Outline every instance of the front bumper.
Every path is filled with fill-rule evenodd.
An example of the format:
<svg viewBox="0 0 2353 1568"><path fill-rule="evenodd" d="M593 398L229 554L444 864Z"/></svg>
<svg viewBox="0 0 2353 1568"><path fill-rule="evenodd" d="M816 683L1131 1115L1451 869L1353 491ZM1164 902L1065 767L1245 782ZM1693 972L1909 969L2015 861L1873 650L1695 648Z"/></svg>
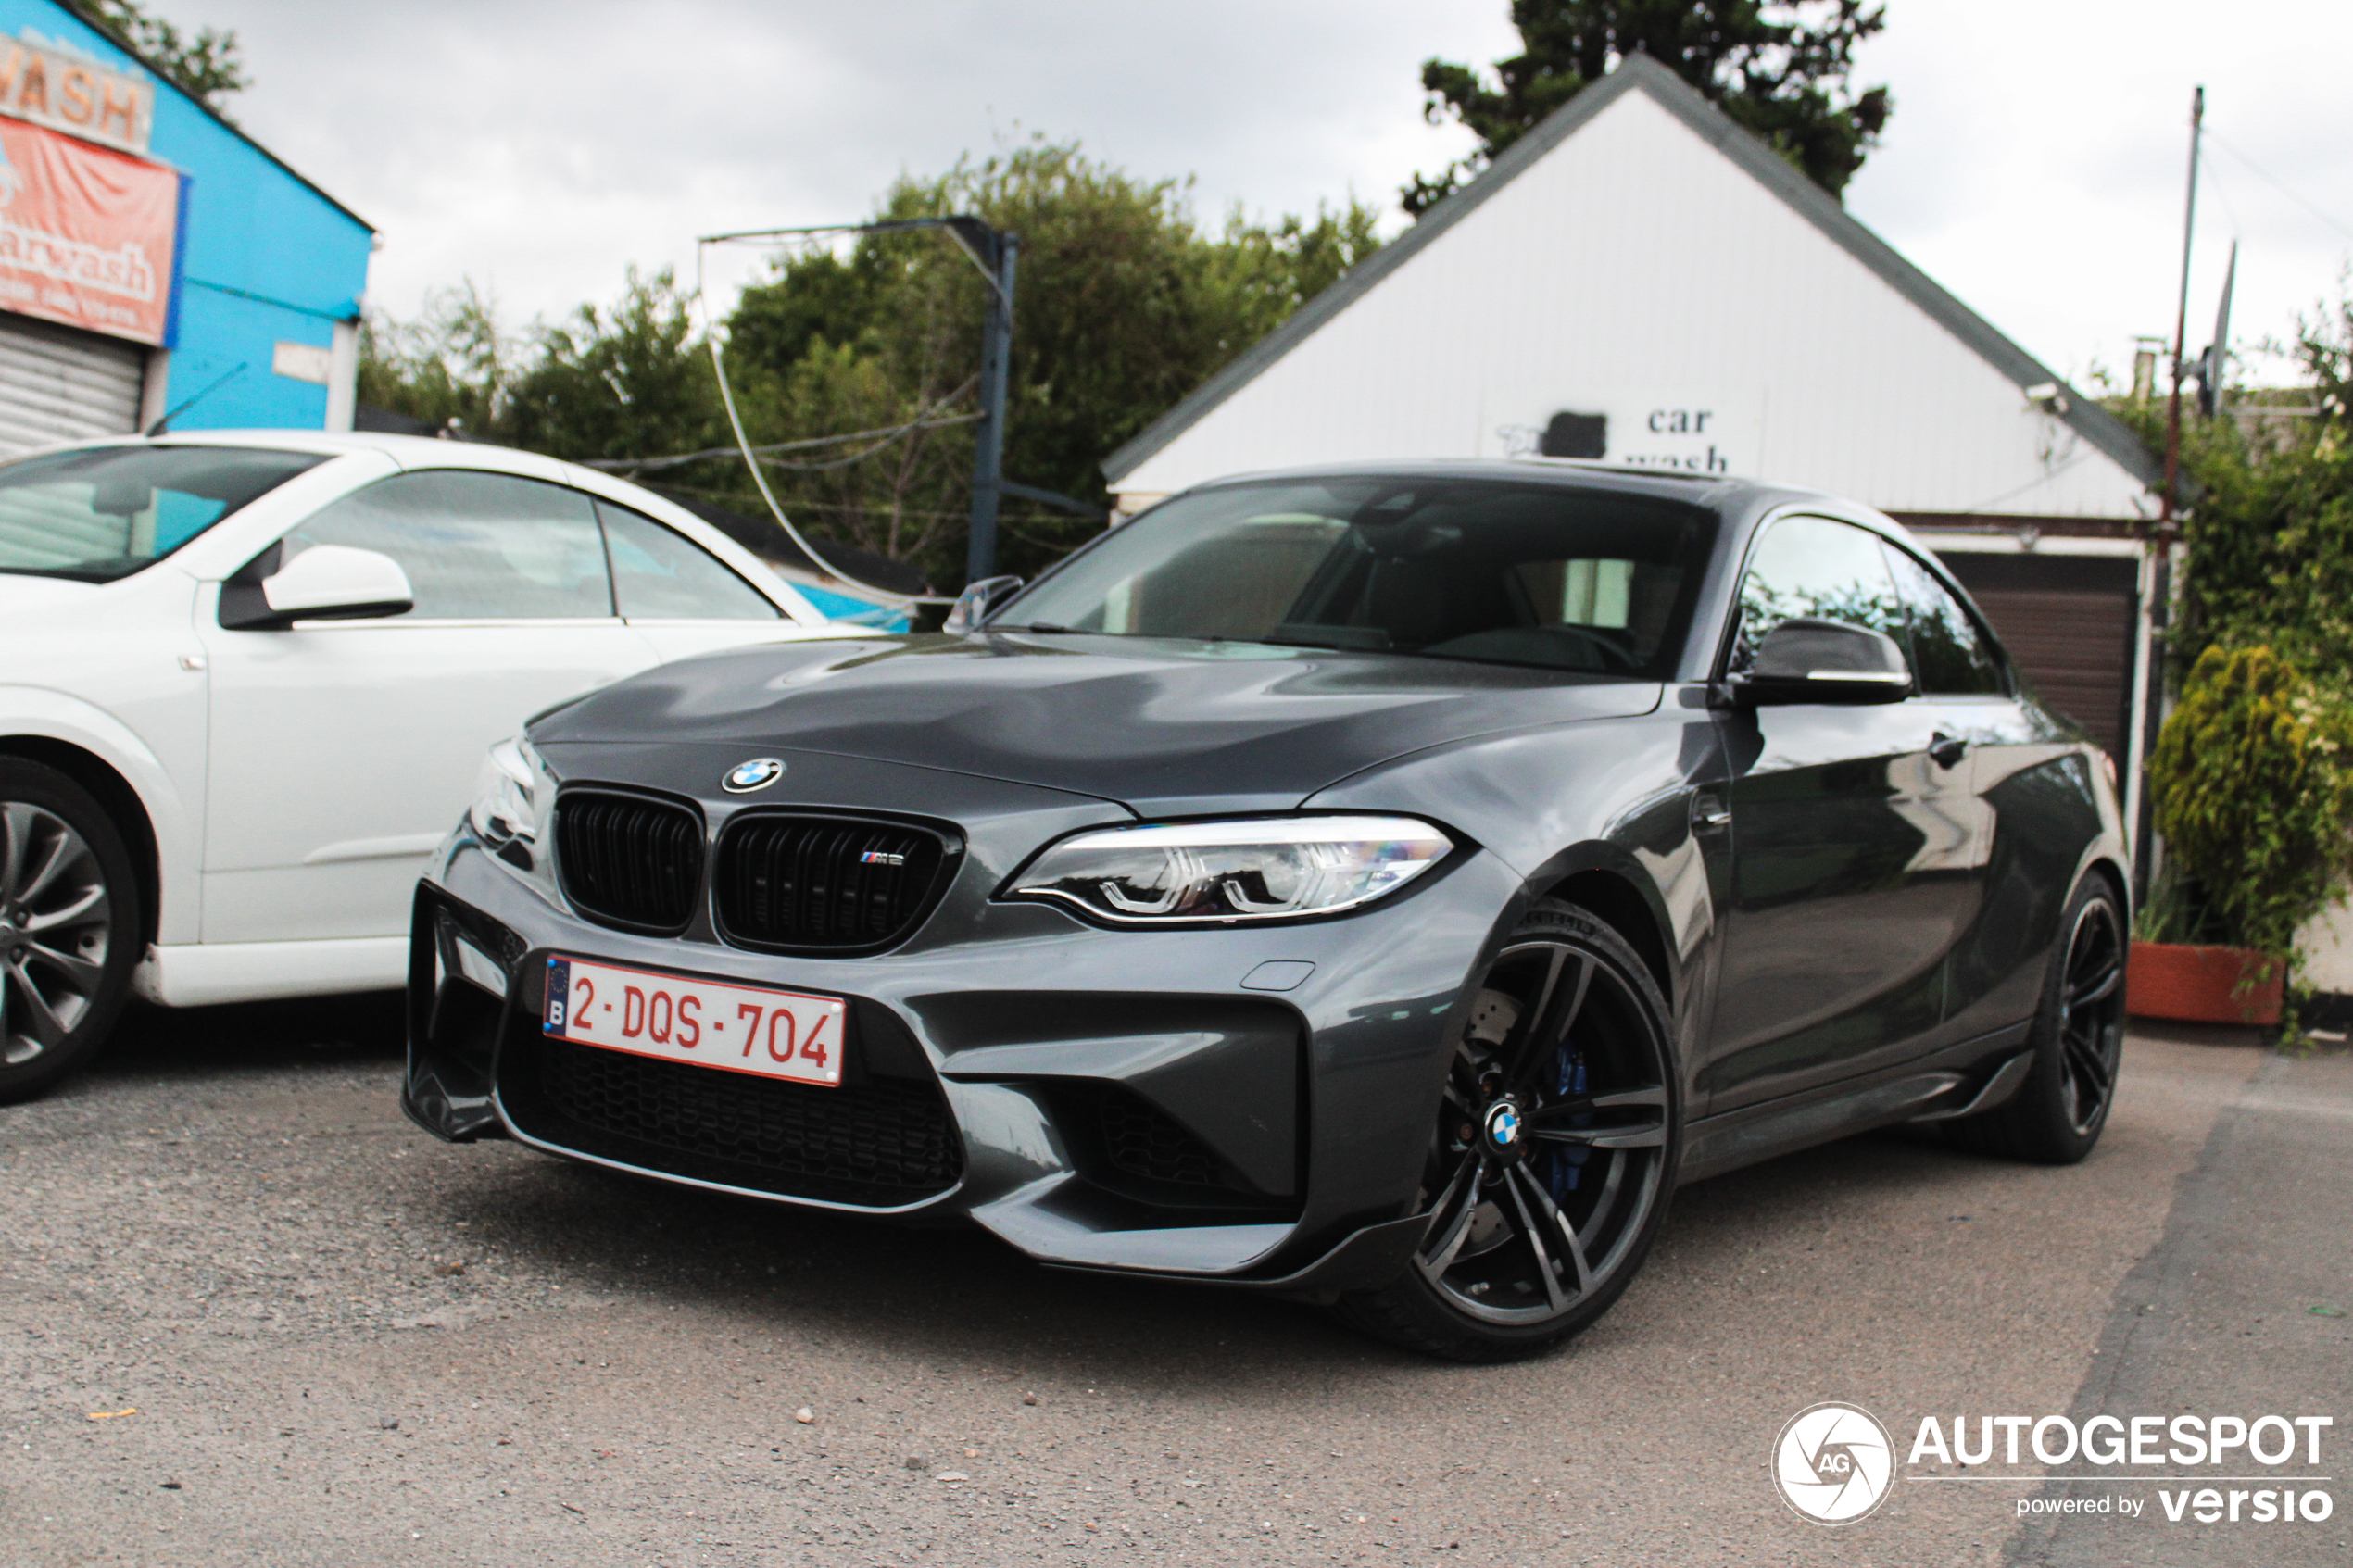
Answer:
<svg viewBox="0 0 2353 1568"><path fill-rule="evenodd" d="M415 909L404 1110L435 1135L457 1141L501 1134L571 1158L742 1196L911 1219L971 1219L1037 1260L1056 1265L1232 1281L1315 1296L1393 1275L1419 1236L1412 1214L1450 1042L1458 1035L1466 985L1520 910L1521 879L1476 848L1390 902L1335 920L1243 929L1113 932L1041 905L991 903L987 896L1026 847L994 852L985 833L924 927L894 951L861 958L778 957L705 939L642 936L586 922L516 874L461 828L420 887ZM842 1089L797 1088L689 1065L605 1060L614 1053L547 1043L541 1031L547 957L556 954L848 997L849 1072ZM1262 990L1268 960L1284 960L1290 990Z"/></svg>

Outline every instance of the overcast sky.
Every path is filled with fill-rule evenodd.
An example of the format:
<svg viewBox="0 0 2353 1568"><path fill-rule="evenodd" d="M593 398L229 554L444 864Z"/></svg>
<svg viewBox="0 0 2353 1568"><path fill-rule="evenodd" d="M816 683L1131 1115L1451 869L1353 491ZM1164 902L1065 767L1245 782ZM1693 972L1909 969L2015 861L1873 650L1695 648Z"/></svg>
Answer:
<svg viewBox="0 0 2353 1568"><path fill-rule="evenodd" d="M409 0L368 6L306 0L167 0L157 8L182 24L234 27L258 84L233 106L248 131L384 232L371 271L371 303L405 317L430 289L472 276L519 322L615 294L627 266L692 268L697 233L857 220L900 170L925 174L1031 132L1070 138L1138 175L1194 177L1197 210L1272 216L1355 195L1394 210L1397 187L1466 150L1465 133L1422 122L1417 69L1432 54L1482 63L1516 51L1504 0ZM1960 297L2068 377L2129 366L2134 334L2171 332L2190 89L2206 83L2211 131L2191 291L2191 351L2208 339L2228 242L2242 241L2234 341L2287 332L2294 312L2332 293L2353 246L2353 113L2342 83L2353 49L2353 4L2328 0L1889 0L1890 27L1865 53L1857 85L1889 84L1897 105L1886 139L1847 194L1850 209ZM732 288L754 259L738 256L717 282Z"/></svg>

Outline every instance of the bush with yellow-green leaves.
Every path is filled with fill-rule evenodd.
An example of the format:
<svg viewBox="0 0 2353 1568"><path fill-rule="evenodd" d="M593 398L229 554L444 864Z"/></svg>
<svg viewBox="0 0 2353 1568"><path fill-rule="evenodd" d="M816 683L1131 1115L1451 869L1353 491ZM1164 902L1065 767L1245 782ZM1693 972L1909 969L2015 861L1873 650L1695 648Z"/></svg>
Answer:
<svg viewBox="0 0 2353 1568"><path fill-rule="evenodd" d="M2213 645L2201 654L2183 685L2180 702L2164 725L2148 770L2158 827L2170 854L2195 878L2229 943L2275 955L2291 955L2296 930L2340 898L2353 873L2353 719L2345 702L2267 645L2232 648Z"/></svg>

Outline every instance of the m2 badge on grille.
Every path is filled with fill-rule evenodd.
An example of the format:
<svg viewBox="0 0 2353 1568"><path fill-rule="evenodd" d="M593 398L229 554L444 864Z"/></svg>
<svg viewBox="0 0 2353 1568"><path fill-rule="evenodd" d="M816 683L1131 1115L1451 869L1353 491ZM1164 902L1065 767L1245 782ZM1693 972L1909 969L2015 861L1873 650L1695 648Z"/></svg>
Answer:
<svg viewBox="0 0 2353 1568"><path fill-rule="evenodd" d="M847 1006L841 999L642 971L558 956L550 958L543 1034L568 1041L664 1060L827 1087L839 1086L842 1077Z"/></svg>

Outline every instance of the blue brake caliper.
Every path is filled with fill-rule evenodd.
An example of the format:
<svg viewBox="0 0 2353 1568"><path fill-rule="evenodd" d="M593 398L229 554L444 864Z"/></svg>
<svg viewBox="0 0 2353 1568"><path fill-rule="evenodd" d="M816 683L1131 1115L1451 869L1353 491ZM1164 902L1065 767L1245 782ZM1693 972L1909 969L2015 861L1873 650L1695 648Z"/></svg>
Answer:
<svg viewBox="0 0 2353 1568"><path fill-rule="evenodd" d="M1555 1204L1564 1201L1567 1193L1577 1188L1583 1165L1589 1160L1593 1150L1583 1145L1555 1145L1551 1150L1548 1185ZM1579 1097L1588 1093L1588 1073L1581 1054L1565 1047L1556 1060L1554 1091L1561 1098ZM1593 1118L1588 1113L1570 1118L1570 1125L1578 1127L1591 1126Z"/></svg>

